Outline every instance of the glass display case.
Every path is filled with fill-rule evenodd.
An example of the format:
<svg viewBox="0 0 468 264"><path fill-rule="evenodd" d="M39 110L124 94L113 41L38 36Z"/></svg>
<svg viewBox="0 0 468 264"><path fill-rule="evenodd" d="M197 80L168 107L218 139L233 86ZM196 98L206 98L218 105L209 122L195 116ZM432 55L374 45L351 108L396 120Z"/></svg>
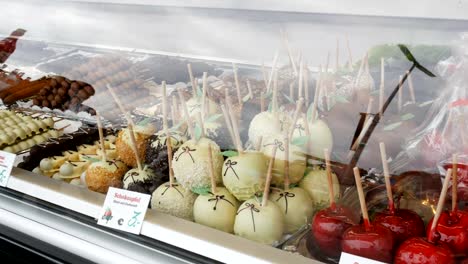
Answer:
<svg viewBox="0 0 468 264"><path fill-rule="evenodd" d="M40 1L2 1L0 32L0 150L18 155L7 186L0 188L0 240L25 250L24 258L86 263L214 263L218 262L253 263L338 263L342 252L385 262L405 263L417 243L429 243L442 261L463 260L468 252L468 241L450 242L445 230L456 219L464 233L468 151L467 125L468 61L467 8L464 2L421 8L422 0L410 4L337 1L333 4L250 1L124 1ZM138 236L96 224L109 187L121 188L153 196ZM399 233L398 226L411 226ZM433 234L442 235L439 242Z"/></svg>

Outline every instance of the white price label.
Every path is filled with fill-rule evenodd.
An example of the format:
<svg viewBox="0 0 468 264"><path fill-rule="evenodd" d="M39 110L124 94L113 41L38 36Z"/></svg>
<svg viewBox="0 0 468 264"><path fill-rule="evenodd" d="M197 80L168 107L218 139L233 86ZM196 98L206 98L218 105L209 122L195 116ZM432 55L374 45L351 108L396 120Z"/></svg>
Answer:
<svg viewBox="0 0 468 264"><path fill-rule="evenodd" d="M16 155L8 152L0 151L0 186L5 187L6 187L15 161Z"/></svg>
<svg viewBox="0 0 468 264"><path fill-rule="evenodd" d="M104 204L98 217L98 224L123 231L138 234L140 233L142 224L150 201L151 196L149 195L111 187L108 191Z"/></svg>
<svg viewBox="0 0 468 264"><path fill-rule="evenodd" d="M358 256L344 252L342 252L340 259L339 264L384 264L386 263L382 262L366 258Z"/></svg>

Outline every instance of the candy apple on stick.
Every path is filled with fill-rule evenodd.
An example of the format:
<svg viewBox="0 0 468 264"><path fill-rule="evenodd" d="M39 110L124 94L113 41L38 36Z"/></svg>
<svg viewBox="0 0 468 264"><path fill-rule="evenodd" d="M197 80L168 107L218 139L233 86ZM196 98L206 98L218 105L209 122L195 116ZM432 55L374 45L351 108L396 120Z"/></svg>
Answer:
<svg viewBox="0 0 468 264"><path fill-rule="evenodd" d="M424 222L415 212L405 209L395 209L395 208L390 180L390 176L385 147L385 143L380 143L380 149L386 188L388 200L388 208L384 211L377 214L374 220L374 224L380 224L386 227L392 231L395 237L397 245L401 243L409 238L423 236L424 234Z"/></svg>
<svg viewBox="0 0 468 264"><path fill-rule="evenodd" d="M272 245L282 237L284 230L284 215L280 208L273 202L268 202L273 165L275 160L275 154L277 147L274 147L269 164L266 182L261 203L259 203L255 197L246 201L239 207L234 225L234 233L239 236L265 244Z"/></svg>
<svg viewBox="0 0 468 264"><path fill-rule="evenodd" d="M363 219L363 224L350 227L344 232L341 245L343 252L349 253L355 255L388 263L391 263L394 249L394 240L392 232L385 227L377 223L371 223L369 219L365 198L361 182L361 177L359 172L359 168L355 167L353 170L361 208Z"/></svg>
<svg viewBox="0 0 468 264"><path fill-rule="evenodd" d="M313 240L314 240L315 244L323 255L329 258L337 259L341 253L341 242L344 231L356 224L353 219L352 212L347 208L336 204L334 191L330 160L330 154L328 149L324 149L324 155L326 158L326 164L328 187L329 192L330 206L317 212L313 219L311 231Z"/></svg>
<svg viewBox="0 0 468 264"><path fill-rule="evenodd" d="M286 161L284 164L284 189L273 189L270 200L278 205L285 214L285 229L286 233L292 233L299 229L310 221L312 217L314 209L312 205L312 200L307 192L303 189L299 187L294 187L290 188L289 171L289 136L286 134L284 138L285 146L284 144L285 149Z"/></svg>
<svg viewBox="0 0 468 264"><path fill-rule="evenodd" d="M436 213L430 226L427 238L417 237L410 238L401 244L395 255L394 264L427 264L438 263L451 264L455 263L452 252L446 244L439 241L440 236L438 232L438 226L440 217L443 209L452 170L450 168L446 174L442 189L437 206Z"/></svg>
<svg viewBox="0 0 468 264"><path fill-rule="evenodd" d="M448 245L456 257L466 257L468 254L468 213L463 211L458 210L457 205L457 156L454 154L452 158L452 207L452 211L445 211L441 213L436 229L436 230L440 236L440 242ZM435 217L428 223L430 227L435 218ZM430 228L426 231L430 234L431 230Z"/></svg>
<svg viewBox="0 0 468 264"><path fill-rule="evenodd" d="M151 207L162 212L175 216L189 220L193 220L193 207L196 197L191 191L184 188L175 181L174 174L172 167L172 160L173 156L172 149L172 141L167 139L166 144L168 156L169 174L169 182L161 185L152 194ZM163 110L163 124L166 134L169 135L169 130L167 124L167 120L166 111ZM166 106L165 101L165 96L163 96L163 106Z"/></svg>
<svg viewBox="0 0 468 264"><path fill-rule="evenodd" d="M225 101L228 103L228 109L226 110L224 105L221 107L225 116L227 126L232 132L232 140L237 149L238 155L228 157L223 165L222 172L222 179L225 186L238 200L243 201L250 199L258 192L262 191L265 185L265 177L267 169L267 161L265 155L259 151L244 151L241 142L238 127L233 115L229 115L228 112L232 112L229 99Z"/></svg>

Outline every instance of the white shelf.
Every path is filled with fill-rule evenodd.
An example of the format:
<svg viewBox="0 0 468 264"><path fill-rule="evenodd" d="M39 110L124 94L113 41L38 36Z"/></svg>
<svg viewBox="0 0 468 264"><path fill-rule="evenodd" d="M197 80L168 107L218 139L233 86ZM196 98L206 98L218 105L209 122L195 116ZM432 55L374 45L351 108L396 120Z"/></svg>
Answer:
<svg viewBox="0 0 468 264"><path fill-rule="evenodd" d="M320 263L298 255L289 253L269 246L263 245L226 233L149 209L142 227L141 235L149 237L218 261L230 263ZM7 187L36 198L80 213L94 218L98 216L100 208L106 196L82 188L31 173L22 169L14 168ZM61 228L59 223L47 223L59 230L53 231L67 233L56 239L49 239L55 246L68 248L68 243L61 242L68 232L85 242L97 239L79 230L70 230L65 227ZM134 256L135 252L128 252L124 249L117 249L126 257L137 259L142 257ZM80 248L73 247L73 253L80 255L87 256L86 247ZM105 250L116 251L114 245L99 242L100 247ZM47 234L48 230L44 229L37 234ZM29 212L29 217L34 217L35 212ZM0 202L0 209L5 209Z"/></svg>

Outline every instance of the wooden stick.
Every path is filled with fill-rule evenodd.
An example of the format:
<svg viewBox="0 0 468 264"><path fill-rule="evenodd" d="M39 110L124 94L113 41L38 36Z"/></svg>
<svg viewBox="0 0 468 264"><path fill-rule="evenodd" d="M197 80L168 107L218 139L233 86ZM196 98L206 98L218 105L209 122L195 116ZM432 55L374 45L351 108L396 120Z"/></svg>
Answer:
<svg viewBox="0 0 468 264"><path fill-rule="evenodd" d="M296 108L293 117L293 121L289 130L289 139L293 139L292 138L295 128L299 115L301 111L304 100L305 99L301 98L296 102ZM307 125L307 122L306 123Z"/></svg>
<svg viewBox="0 0 468 264"><path fill-rule="evenodd" d="M452 157L452 211L455 212L457 211L458 205L457 207L458 199L457 189L458 181L458 167L457 154L453 154Z"/></svg>
<svg viewBox="0 0 468 264"><path fill-rule="evenodd" d="M328 51L327 54L327 58L325 67L325 71L323 72L328 73L330 60L330 51Z"/></svg>
<svg viewBox="0 0 468 264"><path fill-rule="evenodd" d="M103 128L100 115L98 111L96 111L96 119L98 128L100 143L100 145L102 153L102 161L105 162L107 161L107 157L105 145L104 141Z"/></svg>
<svg viewBox="0 0 468 264"><path fill-rule="evenodd" d="M293 101L294 99L294 81L292 81L289 85L289 96Z"/></svg>
<svg viewBox="0 0 468 264"><path fill-rule="evenodd" d="M399 79L399 83L398 100L398 112L400 113L402 109L402 99L403 101L402 97L403 93L402 85L403 85L402 81L402 77L400 74Z"/></svg>
<svg viewBox="0 0 468 264"><path fill-rule="evenodd" d="M304 84L305 98L305 102L306 108L308 107L310 103L309 98L309 72L307 62L305 65L303 74L304 78Z"/></svg>
<svg viewBox="0 0 468 264"><path fill-rule="evenodd" d="M241 94L240 85L238 77L237 68L235 64L233 62L232 65L234 76L236 89L237 93L238 103L241 107L242 105L242 99Z"/></svg>
<svg viewBox="0 0 468 264"><path fill-rule="evenodd" d="M226 107L223 103L221 106L221 111L222 109L223 116L225 120L226 126L230 135L232 142L235 146L237 146L236 139L234 135L234 134L232 126L230 119L230 118L227 112Z"/></svg>
<svg viewBox="0 0 468 264"><path fill-rule="evenodd" d="M172 120L172 126L175 126L177 124L178 120L178 115L175 113L178 113L177 97L173 95L172 100L171 116Z"/></svg>
<svg viewBox="0 0 468 264"><path fill-rule="evenodd" d="M321 84L322 74L321 65L320 67L319 76L316 82L316 86L314 94L314 97L313 106L311 119L312 123L315 122L317 110L317 106L320 95Z"/></svg>
<svg viewBox="0 0 468 264"><path fill-rule="evenodd" d="M349 40L347 34L345 38L346 39L346 43L348 54L348 66L350 71L354 70L353 69L352 55L349 43Z"/></svg>
<svg viewBox="0 0 468 264"><path fill-rule="evenodd" d="M162 105L163 123L163 128L165 131L168 127L167 116L167 95L166 82L164 81L163 80L161 85L162 87Z"/></svg>
<svg viewBox="0 0 468 264"><path fill-rule="evenodd" d="M302 59L301 57L300 64L299 74L298 85L298 98L304 97L303 94L303 80L304 64Z"/></svg>
<svg viewBox="0 0 468 264"><path fill-rule="evenodd" d="M197 121L200 127L201 131L201 136L202 138L205 137L205 133L204 124L202 120L201 114L200 111L197 115Z"/></svg>
<svg viewBox="0 0 468 264"><path fill-rule="evenodd" d="M388 203L389 204L388 208L391 214L395 214L395 209L393 197L392 188L390 180L390 174L387 157L385 144L382 142L380 142L380 151L383 168L383 171L385 180L385 184L387 193Z"/></svg>
<svg viewBox="0 0 468 264"><path fill-rule="evenodd" d="M269 89L268 88L268 81L267 74L264 63L262 60L262 66L261 66L263 78L265 86L265 90Z"/></svg>
<svg viewBox="0 0 468 264"><path fill-rule="evenodd" d="M235 138L235 143L237 147L237 150L240 156L243 152L243 149L239 131L236 118L233 110L232 105L229 98L228 94L226 92L226 101L227 111L230 117L230 120L232 124L234 136Z"/></svg>
<svg viewBox="0 0 468 264"><path fill-rule="evenodd" d="M201 118L203 122L205 120L207 104L207 72L203 72L202 87L202 99L200 113L201 111Z"/></svg>
<svg viewBox="0 0 468 264"><path fill-rule="evenodd" d="M211 192L214 194L216 194L216 186L217 186L214 174L213 161L212 155L212 151L211 144L208 144L208 160L209 166L208 166L211 183Z"/></svg>
<svg viewBox="0 0 468 264"><path fill-rule="evenodd" d="M107 86L109 92L113 98L115 103L116 103L118 107L121 112L121 113L125 115L127 111L126 110L120 100L117 96L113 90L113 89L108 83ZM131 123L133 124L133 122L131 119Z"/></svg>
<svg viewBox="0 0 468 264"><path fill-rule="evenodd" d="M412 102L412 103L416 103L415 94L412 78L410 73L408 72L410 71L406 71L406 73L408 77L408 83L410 95Z"/></svg>
<svg viewBox="0 0 468 264"><path fill-rule="evenodd" d="M363 219L364 225L366 229L367 230L371 228L371 224L369 219L368 212L366 204L365 197L362 186L360 172L358 167L354 167L353 170L355 178L356 186L359 198Z"/></svg>
<svg viewBox="0 0 468 264"><path fill-rule="evenodd" d="M449 184L452 173L452 169L448 169L446 173L442 188L441 194L440 194L437 206L435 216L434 214L433 220L428 237L428 241L430 242L434 242L434 234L436 230L440 216L444 207L444 205L448 188L448 184Z"/></svg>
<svg viewBox="0 0 468 264"><path fill-rule="evenodd" d="M365 70L366 74L370 74L369 61L369 59L368 52L365 58Z"/></svg>
<svg viewBox="0 0 468 264"><path fill-rule="evenodd" d="M168 156L169 177L169 183L170 187L172 187L175 181L174 178L174 173L172 167L172 160L173 156L172 149L172 143L169 131L169 129L165 129L166 139L166 144Z"/></svg>
<svg viewBox="0 0 468 264"><path fill-rule="evenodd" d="M365 120L367 121L369 117L372 112L372 108L374 99L371 95L371 97L369 97L369 100L366 113L366 116Z"/></svg>
<svg viewBox="0 0 468 264"><path fill-rule="evenodd" d="M336 206L335 197L334 193L333 182L333 177L331 167L331 162L330 153L329 149L324 149L324 155L326 164L327 178L329 194L330 206L333 210Z"/></svg>
<svg viewBox="0 0 468 264"><path fill-rule="evenodd" d="M265 110L265 97L263 91L260 95L260 112L264 112Z"/></svg>
<svg viewBox="0 0 468 264"><path fill-rule="evenodd" d="M309 124L309 122L307 118L307 114L303 112L302 117L304 121L305 127L305 131L308 141L307 139L306 148L306 153L309 153L310 155L311 142L310 137L311 139L311 134Z"/></svg>
<svg viewBox="0 0 468 264"><path fill-rule="evenodd" d="M289 190L290 183L289 172L290 168L289 163L289 137L287 133L285 133L284 138L284 149L285 153L284 172L284 190L287 191Z"/></svg>
<svg viewBox="0 0 468 264"><path fill-rule="evenodd" d="M253 99L253 93L250 81L248 78L246 81L247 89L248 87L249 96L249 100Z"/></svg>
<svg viewBox="0 0 468 264"><path fill-rule="evenodd" d="M187 66L190 79L192 85L193 97L196 97L197 95L196 87L196 83L194 77L191 65L192 64L188 63Z"/></svg>
<svg viewBox="0 0 468 264"><path fill-rule="evenodd" d="M339 70L339 40L337 37L336 42L336 55L335 68L335 72L338 72Z"/></svg>
<svg viewBox="0 0 468 264"><path fill-rule="evenodd" d="M278 90L278 72L275 68L274 77L273 93L272 96L272 113L276 113L278 110L278 102L277 98Z"/></svg>
<svg viewBox="0 0 468 264"><path fill-rule="evenodd" d="M259 136L256 147L255 148L257 151L261 151L262 142L263 140L263 136Z"/></svg>
<svg viewBox="0 0 468 264"><path fill-rule="evenodd" d="M379 114L382 119L383 112L384 98L385 95L384 92L385 71L384 58L381 58L381 79L380 83L379 102Z"/></svg>
<svg viewBox="0 0 468 264"><path fill-rule="evenodd" d="M262 202L261 206L266 206L267 204L268 199L269 195L270 185L272 176L272 172L275 160L276 153L277 149L277 145L276 147L275 145L272 151L272 155L269 162L268 168L266 181L263 194Z"/></svg>
<svg viewBox="0 0 468 264"><path fill-rule="evenodd" d="M272 67L268 81L267 86L267 92L271 91L270 90L272 81L274 76L273 77L276 68L277 60L278 62L279 51L275 51L277 52L275 53Z"/></svg>
<svg viewBox="0 0 468 264"><path fill-rule="evenodd" d="M365 61L367 56L369 55L366 53L362 60L361 61L361 62L356 78L355 82L354 87L357 87L359 83L359 82L364 70Z"/></svg>
<svg viewBox="0 0 468 264"><path fill-rule="evenodd" d="M179 100L181 101L182 107L184 112L185 120L187 124L188 129L191 139L195 140L195 137L189 113L187 105L184 97L181 90L179 88L178 90Z"/></svg>
<svg viewBox="0 0 468 264"><path fill-rule="evenodd" d="M293 70L295 75L297 76L298 74L297 68L293 57L292 51L290 47L288 39L285 32L283 30L281 33L285 46L287 50L288 56Z"/></svg>
<svg viewBox="0 0 468 264"><path fill-rule="evenodd" d="M143 169L140 158L138 154L138 149L134 133L134 128L133 123L129 114L127 113L126 112L126 117L128 124L128 129L131 145L132 148L134 153L137 165L137 167L139 171L143 171Z"/></svg>

